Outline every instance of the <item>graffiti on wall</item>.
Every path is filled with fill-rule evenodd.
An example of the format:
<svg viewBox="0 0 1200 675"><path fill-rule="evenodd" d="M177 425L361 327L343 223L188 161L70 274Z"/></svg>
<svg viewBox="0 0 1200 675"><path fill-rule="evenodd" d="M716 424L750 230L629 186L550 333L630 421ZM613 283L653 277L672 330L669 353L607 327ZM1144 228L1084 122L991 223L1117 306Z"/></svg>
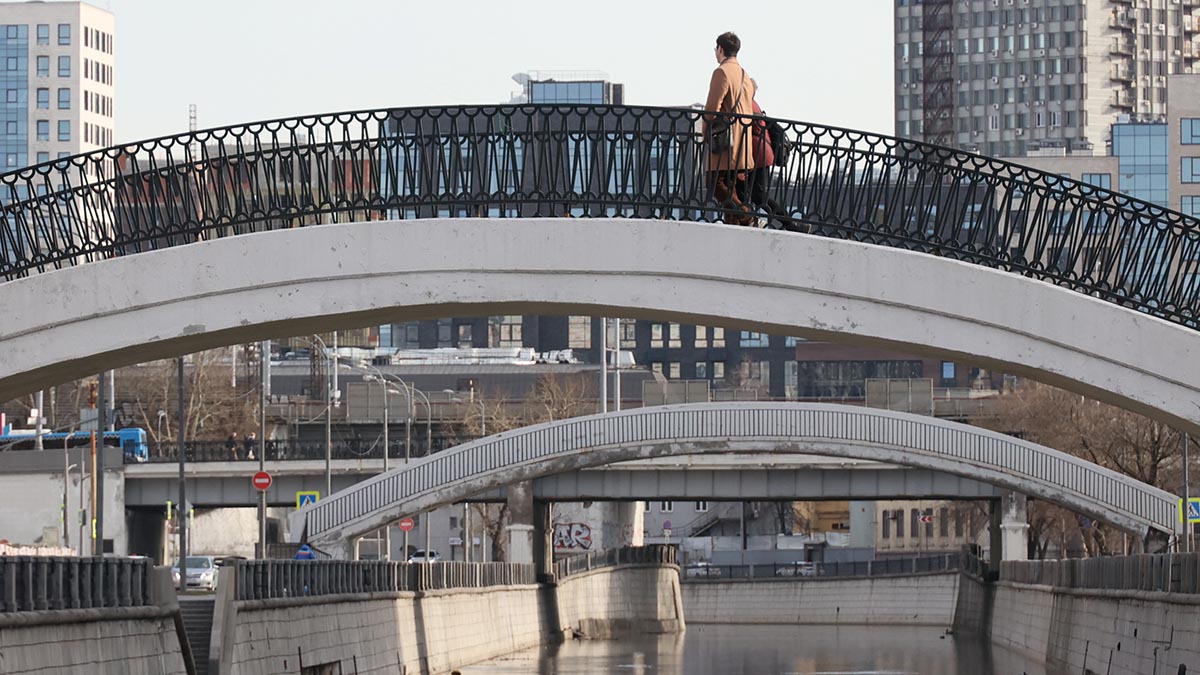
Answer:
<svg viewBox="0 0 1200 675"><path fill-rule="evenodd" d="M553 546L556 550L591 550L593 543L591 527L585 523L572 522L570 523L556 523L554 527Z"/></svg>

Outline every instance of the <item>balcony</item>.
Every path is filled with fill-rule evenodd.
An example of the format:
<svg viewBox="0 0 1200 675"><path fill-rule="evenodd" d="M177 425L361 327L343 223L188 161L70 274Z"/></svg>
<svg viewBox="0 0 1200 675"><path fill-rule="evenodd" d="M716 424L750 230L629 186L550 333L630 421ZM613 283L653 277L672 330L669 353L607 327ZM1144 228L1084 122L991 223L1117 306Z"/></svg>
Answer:
<svg viewBox="0 0 1200 675"><path fill-rule="evenodd" d="M1135 26L1133 20L1126 14L1113 14L1109 20L1109 26L1112 28L1124 30L1133 31Z"/></svg>
<svg viewBox="0 0 1200 675"><path fill-rule="evenodd" d="M1126 67L1116 66L1112 68L1110 75L1110 79L1117 82L1132 83L1134 80L1134 76L1131 69Z"/></svg>
<svg viewBox="0 0 1200 675"><path fill-rule="evenodd" d="M1134 47L1132 43L1121 40L1115 40L1110 45L1109 54L1120 55L1133 56L1134 52Z"/></svg>

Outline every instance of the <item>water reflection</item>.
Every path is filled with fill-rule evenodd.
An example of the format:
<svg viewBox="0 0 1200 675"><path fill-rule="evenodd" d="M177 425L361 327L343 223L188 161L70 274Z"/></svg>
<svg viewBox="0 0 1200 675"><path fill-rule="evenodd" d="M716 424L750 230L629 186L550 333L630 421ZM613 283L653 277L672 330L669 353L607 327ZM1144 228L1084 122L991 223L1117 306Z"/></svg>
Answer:
<svg viewBox="0 0 1200 675"><path fill-rule="evenodd" d="M955 675L962 673L985 675L1049 675L1042 667L1005 650L990 647L973 639L948 636L938 628L877 627L693 625L681 636L643 636L615 641L576 641L521 653L462 669L463 675L594 675L617 673L632 675Z"/></svg>

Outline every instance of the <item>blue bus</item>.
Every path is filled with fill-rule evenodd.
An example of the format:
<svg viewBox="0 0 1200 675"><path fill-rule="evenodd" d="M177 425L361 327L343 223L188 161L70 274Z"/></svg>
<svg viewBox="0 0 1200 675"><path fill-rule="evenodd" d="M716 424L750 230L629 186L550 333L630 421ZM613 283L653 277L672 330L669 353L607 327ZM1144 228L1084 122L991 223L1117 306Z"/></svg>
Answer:
<svg viewBox="0 0 1200 675"><path fill-rule="evenodd" d="M145 430L140 428L124 428L116 431L97 433L97 447L118 447L122 449L126 463L138 463L148 461L149 454ZM90 432L72 432L42 433L42 443L45 450L90 448ZM15 434L11 427L5 427L0 435L0 451L21 450L33 450L35 446L35 436L32 430L18 430Z"/></svg>

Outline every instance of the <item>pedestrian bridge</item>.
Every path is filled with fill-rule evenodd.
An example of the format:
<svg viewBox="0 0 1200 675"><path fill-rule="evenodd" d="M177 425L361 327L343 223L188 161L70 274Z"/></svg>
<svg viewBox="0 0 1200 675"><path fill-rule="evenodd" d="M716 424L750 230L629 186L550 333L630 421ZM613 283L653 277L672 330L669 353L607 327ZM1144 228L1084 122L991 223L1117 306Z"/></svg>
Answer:
<svg viewBox="0 0 1200 675"><path fill-rule="evenodd" d="M802 454L870 460L952 474L1012 490L1059 505L1141 535L1151 531L1175 533L1178 528L1177 496L1073 456L999 433L919 415L839 405L798 403L710 403L652 407L562 420L505 432L450 449L365 481L291 515L290 532L322 546L368 534L397 519L521 481L616 462L683 455L753 452L764 454Z"/></svg>
<svg viewBox="0 0 1200 675"><path fill-rule="evenodd" d="M101 150L0 175L5 226L0 233L0 303L9 319L0 333L0 400L121 365L265 338L451 315L558 313L625 316L857 342L966 361L1034 378L1134 410L1200 436L1200 361L1178 355L1200 353L1200 225L1190 217L1071 180L993 159L855 131L784 121L792 149L771 190L784 226L812 234L717 225L722 210L707 197L704 168L707 155L694 110L597 106L391 109L279 120L191 133Z"/></svg>

